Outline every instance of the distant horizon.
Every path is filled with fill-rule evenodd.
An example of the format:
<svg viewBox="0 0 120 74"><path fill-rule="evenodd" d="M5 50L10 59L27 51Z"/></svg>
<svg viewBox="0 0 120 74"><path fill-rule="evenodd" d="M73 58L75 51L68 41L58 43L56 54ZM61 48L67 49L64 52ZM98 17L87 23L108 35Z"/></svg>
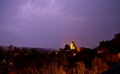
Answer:
<svg viewBox="0 0 120 74"><path fill-rule="evenodd" d="M39 48L43 49L41 48L46 49L57 49L57 50L61 48L65 48L63 47L67 44L70 44L70 42L66 42L68 43L64 44L64 46L57 48L50 48L42 47L36 46L38 47L32 46L19 46L18 44L18 46L10 44L10 45L0 45L1 46L8 47L12 45L12 46L17 47L25 48L23 47L28 48ZM116 34L114 34L113 38L108 40L100 40L102 41L108 41L112 40L115 36L115 35L120 33L116 33ZM90 48L91 49L95 48L99 46L100 41L99 41L98 45L92 48L89 47L85 47L86 48ZM78 46L79 45L75 43L77 46L77 47L83 47L85 46Z"/></svg>

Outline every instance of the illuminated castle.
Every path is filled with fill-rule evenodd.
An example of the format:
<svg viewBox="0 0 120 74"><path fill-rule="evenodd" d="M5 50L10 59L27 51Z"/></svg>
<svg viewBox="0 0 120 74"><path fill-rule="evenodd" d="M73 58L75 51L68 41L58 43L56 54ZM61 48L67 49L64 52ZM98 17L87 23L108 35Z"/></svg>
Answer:
<svg viewBox="0 0 120 74"><path fill-rule="evenodd" d="M71 50L75 50L76 48L76 46L74 42L72 40L70 43L70 48Z"/></svg>
<svg viewBox="0 0 120 74"><path fill-rule="evenodd" d="M80 48L76 47L75 43L72 41L71 41L69 45L71 50L75 50L80 51Z"/></svg>

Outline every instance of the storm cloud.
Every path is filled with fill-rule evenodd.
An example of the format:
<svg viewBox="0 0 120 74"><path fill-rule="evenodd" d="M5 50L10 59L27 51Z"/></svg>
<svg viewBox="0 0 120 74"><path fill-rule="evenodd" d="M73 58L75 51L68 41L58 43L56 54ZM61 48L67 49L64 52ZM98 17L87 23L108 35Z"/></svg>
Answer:
<svg viewBox="0 0 120 74"><path fill-rule="evenodd" d="M76 42L77 46L83 47L81 46L83 46L92 48L98 45L99 41L104 40L108 40L113 38L113 35L120 32L120 1L118 0L0 0L0 45L10 45L10 44L18 46L38 47L47 48L58 48L62 47L67 43L72 40Z"/></svg>

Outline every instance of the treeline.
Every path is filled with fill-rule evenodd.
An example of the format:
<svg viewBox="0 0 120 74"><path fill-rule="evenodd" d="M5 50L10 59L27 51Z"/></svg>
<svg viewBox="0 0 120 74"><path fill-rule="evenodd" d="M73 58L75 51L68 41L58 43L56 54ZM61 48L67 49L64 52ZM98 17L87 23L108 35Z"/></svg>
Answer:
<svg viewBox="0 0 120 74"><path fill-rule="evenodd" d="M85 72L89 72L89 74L93 74L94 72L97 74L101 73L111 67L120 62L120 34L116 34L114 38L112 40L106 41L101 41L99 46L93 49L81 47L79 51L78 52L76 47L76 50L71 50L69 45L66 44L65 47L58 50L52 51L48 51L41 49L38 50L37 48L21 48L10 45L11 46L7 47L0 46L0 73L3 74L8 74L9 72L13 72L13 74L22 74L26 72L24 71L28 71L27 74L37 74L35 73L42 74L57 74L60 70L60 73L71 74L75 74L73 73L80 74L78 73L84 74ZM84 71L82 71L82 66L84 69ZM101 68L102 66L102 70ZM45 71L46 69L46 73ZM28 70L29 69L31 70ZM31 72L33 73L30 73Z"/></svg>

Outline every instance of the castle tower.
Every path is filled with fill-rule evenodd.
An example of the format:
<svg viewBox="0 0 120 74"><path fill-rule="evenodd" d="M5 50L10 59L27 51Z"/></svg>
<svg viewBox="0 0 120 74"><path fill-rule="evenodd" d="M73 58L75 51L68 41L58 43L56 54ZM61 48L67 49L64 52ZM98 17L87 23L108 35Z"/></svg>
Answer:
<svg viewBox="0 0 120 74"><path fill-rule="evenodd" d="M70 48L71 50L75 50L76 48L76 46L74 42L72 40L70 43Z"/></svg>

